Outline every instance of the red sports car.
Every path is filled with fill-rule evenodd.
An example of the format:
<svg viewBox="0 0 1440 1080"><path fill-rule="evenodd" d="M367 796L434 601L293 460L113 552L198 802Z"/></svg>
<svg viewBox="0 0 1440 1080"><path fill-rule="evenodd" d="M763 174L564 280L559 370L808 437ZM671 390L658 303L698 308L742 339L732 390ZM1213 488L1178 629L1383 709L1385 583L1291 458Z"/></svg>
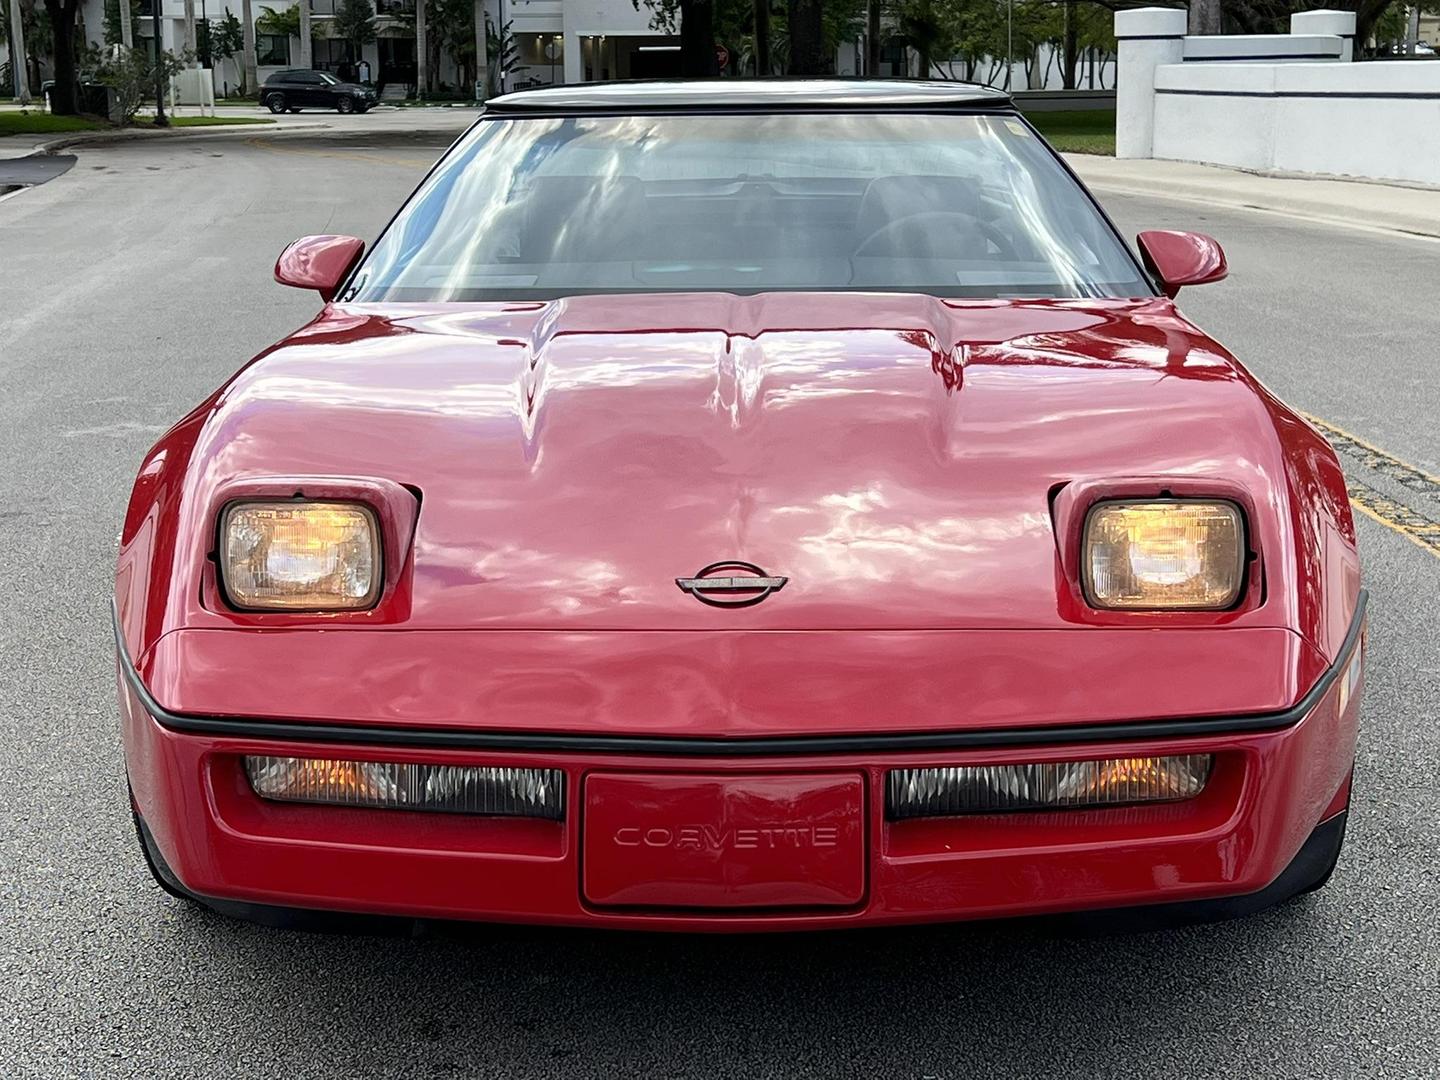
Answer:
<svg viewBox="0 0 1440 1080"><path fill-rule="evenodd" d="M950 82L727 81L564 87L500 96L435 167L372 247L341 235L302 238L278 258L277 281L320 291L321 314L245 367L163 437L141 466L123 529L114 606L124 739L139 838L156 878L171 892L250 918L314 911L638 928L736 931L836 927L1126 908L1163 918L1241 914L1323 884L1343 843L1361 690L1365 600L1342 468L1324 439L1174 307L1176 290L1226 275L1217 243L1196 233L1142 232L1136 257L1086 190L1002 93Z"/></svg>

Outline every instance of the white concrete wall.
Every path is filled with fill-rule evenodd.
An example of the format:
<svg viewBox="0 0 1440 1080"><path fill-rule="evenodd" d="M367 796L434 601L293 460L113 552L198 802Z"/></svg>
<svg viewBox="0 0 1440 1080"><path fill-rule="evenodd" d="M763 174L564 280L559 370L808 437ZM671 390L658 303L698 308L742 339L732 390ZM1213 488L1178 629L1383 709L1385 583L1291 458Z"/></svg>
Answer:
<svg viewBox="0 0 1440 1080"><path fill-rule="evenodd" d="M1381 61L1358 64L1348 62L1356 19L1352 12L1316 11L1293 16L1292 35L1200 38L1168 35L1184 25L1184 12L1176 9L1138 9L1116 13L1116 33L1121 42L1117 103L1117 156L1193 161L1264 171L1296 172L1440 184L1440 62ZM1318 62L1300 58L1317 55L1335 58Z"/></svg>
<svg viewBox="0 0 1440 1080"><path fill-rule="evenodd" d="M1185 64L1162 67L1155 72L1154 158L1197 161L1268 171L1303 172L1440 184L1440 62L1379 61L1361 64Z"/></svg>
<svg viewBox="0 0 1440 1080"><path fill-rule="evenodd" d="M1154 117L1154 73L1157 66L1174 63L1181 59L1188 16L1182 9L1140 8L1115 13L1118 60L1116 114L1116 156L1120 158L1148 158L1152 156Z"/></svg>

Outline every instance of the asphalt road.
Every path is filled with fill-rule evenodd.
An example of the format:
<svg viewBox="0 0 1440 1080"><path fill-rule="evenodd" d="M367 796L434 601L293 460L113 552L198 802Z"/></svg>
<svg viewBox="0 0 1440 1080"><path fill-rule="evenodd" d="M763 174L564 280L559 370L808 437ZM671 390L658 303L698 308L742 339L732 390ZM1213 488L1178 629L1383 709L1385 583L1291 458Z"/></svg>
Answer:
<svg viewBox="0 0 1440 1080"><path fill-rule="evenodd" d="M117 532L135 467L148 444L240 363L314 311L314 298L270 283L274 254L295 234L330 231L372 236L449 138L344 132L329 136L203 140L82 150L71 172L0 205L0 744L0 1076L349 1077L477 1075L710 1076L1435 1076L1440 1038L1440 663L1430 630L1440 619L1440 557L1368 516L1359 525L1372 597L1369 684L1348 847L1327 891L1241 923L1097 939L1060 937L1034 925L969 926L787 938L656 938L498 928L398 939L284 933L228 921L174 902L151 885L130 834L118 740L107 607ZM1192 225L1215 233L1231 255L1232 280L1184 296L1184 306L1292 403L1406 461L1440 473L1434 362L1440 334L1435 243L1148 200L1106 200L1125 228ZM1440 494L1374 455L1351 449L1344 458L1358 485L1435 522Z"/></svg>

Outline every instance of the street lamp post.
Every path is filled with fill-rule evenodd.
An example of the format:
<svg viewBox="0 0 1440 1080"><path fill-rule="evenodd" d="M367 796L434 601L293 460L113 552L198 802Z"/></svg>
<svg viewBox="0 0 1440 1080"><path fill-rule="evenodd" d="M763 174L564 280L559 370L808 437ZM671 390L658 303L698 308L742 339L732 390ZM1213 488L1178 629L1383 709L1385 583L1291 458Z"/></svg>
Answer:
<svg viewBox="0 0 1440 1080"><path fill-rule="evenodd" d="M164 111L164 81L162 57L161 0L152 0L152 24L154 39L154 63L156 106L156 115L154 121L156 127L169 127L169 120Z"/></svg>

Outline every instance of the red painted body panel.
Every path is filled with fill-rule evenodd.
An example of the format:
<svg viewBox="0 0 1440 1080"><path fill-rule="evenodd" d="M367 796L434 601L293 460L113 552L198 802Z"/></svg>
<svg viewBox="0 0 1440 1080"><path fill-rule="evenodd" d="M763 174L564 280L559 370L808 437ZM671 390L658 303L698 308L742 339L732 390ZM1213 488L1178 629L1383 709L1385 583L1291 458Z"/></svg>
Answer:
<svg viewBox="0 0 1440 1080"><path fill-rule="evenodd" d="M1295 728L1263 734L1086 745L1079 756L1098 758L1155 753L1214 752L1217 764L1205 792L1186 802L1152 807L889 822L883 818L883 772L891 767L1070 759L1075 747L855 756L666 760L640 756L409 751L175 734L161 727L122 689L127 758L136 801L166 860L187 887L203 895L258 903L432 917L675 930L782 930L1023 915L1239 895L1262 889L1289 863L1319 820L1333 812L1354 758L1358 696L1342 714L1333 691ZM614 910L586 903L581 884L582 818L573 812L562 822L304 806L261 801L250 789L238 761L244 753L285 753L466 764L543 765L567 770L569 806L581 805L584 779L595 772L804 775L858 772L866 777L866 898L845 910L805 906L788 910L705 912L678 909ZM643 880L649 863L631 866L633 879Z"/></svg>
<svg viewBox="0 0 1440 1080"><path fill-rule="evenodd" d="M974 917L1240 894L1271 881L1337 798L1354 758L1354 705L1338 716L1332 695L1295 729L1260 735L1086 746L1082 756L1203 751L1220 754L1210 787L1192 802L1148 809L885 823L883 771L904 764L1066 759L1066 725L1283 710L1299 700L1336 656L1359 597L1359 569L1343 475L1328 444L1165 301L943 301L914 295L586 296L549 303L356 308L336 305L251 364L164 437L142 465L123 530L115 596L122 644L161 706L182 713L472 730L727 736L1056 727L1055 744L1021 751L729 760L606 755L394 752L178 734L156 724L125 691L127 761L139 810L187 887L215 898L408 914L678 928L765 928ZM603 910L582 900L583 783L596 772L863 776L867 844L863 900L847 908L736 915ZM1225 489L1246 507L1255 568L1237 609L1215 613L1096 612L1075 588L1072 522L1084 499L1135 486ZM297 478L374 501L392 543L385 595L374 610L319 617L227 611L214 582L215 511L229 491L292 493ZM564 823L265 804L247 788L237 753L307 753L564 767L571 789ZM790 581L756 607L722 610L700 604L673 581L720 559L743 559Z"/></svg>
<svg viewBox="0 0 1440 1080"><path fill-rule="evenodd" d="M1201 628L1182 632L1098 628L1077 631L753 631L722 634L510 631L343 633L302 630L263 632L178 631L164 637L138 670L158 702L172 712L278 719L305 718L399 727L724 737L1008 728L1282 711L1300 698L1325 670L1325 658L1291 630Z"/></svg>
<svg viewBox="0 0 1440 1080"><path fill-rule="evenodd" d="M333 298L339 286L359 259L365 246L363 241L355 237L339 235L317 235L300 238L285 248L277 259L273 274L276 282L288 286L317 290L326 302Z"/></svg>
<svg viewBox="0 0 1440 1080"><path fill-rule="evenodd" d="M1112 626L1288 626L1327 652L1323 604L1299 559L1323 558L1331 537L1354 548L1342 473L1321 439L1271 399L1230 357L1182 319L1168 301L944 302L918 296L586 297L539 305L469 305L362 312L336 307L245 370L160 445L145 465L122 537L119 598L127 644L135 657L176 628L297 625L297 618L238 614L204 602L214 492L225 483L265 476L377 477L421 492L403 620L376 611L310 618L311 626L676 630L1062 628L1093 620L1057 601L1058 552L1048 500L1064 484L1116 477L1216 477L1244 488L1258 511L1252 534L1266 561L1265 602L1237 613L1104 616ZM791 579L784 592L755 608L718 612L682 594L672 581L720 558L742 558ZM1350 598L1359 587L1352 554L1333 555ZM1291 452L1306 456L1304 475L1288 470Z"/></svg>
<svg viewBox="0 0 1440 1080"><path fill-rule="evenodd" d="M1166 294L1173 298L1182 287L1212 283L1225 279L1228 274L1228 264L1222 248L1212 237L1198 233L1163 230L1142 231L1136 239L1146 267L1164 284Z"/></svg>

